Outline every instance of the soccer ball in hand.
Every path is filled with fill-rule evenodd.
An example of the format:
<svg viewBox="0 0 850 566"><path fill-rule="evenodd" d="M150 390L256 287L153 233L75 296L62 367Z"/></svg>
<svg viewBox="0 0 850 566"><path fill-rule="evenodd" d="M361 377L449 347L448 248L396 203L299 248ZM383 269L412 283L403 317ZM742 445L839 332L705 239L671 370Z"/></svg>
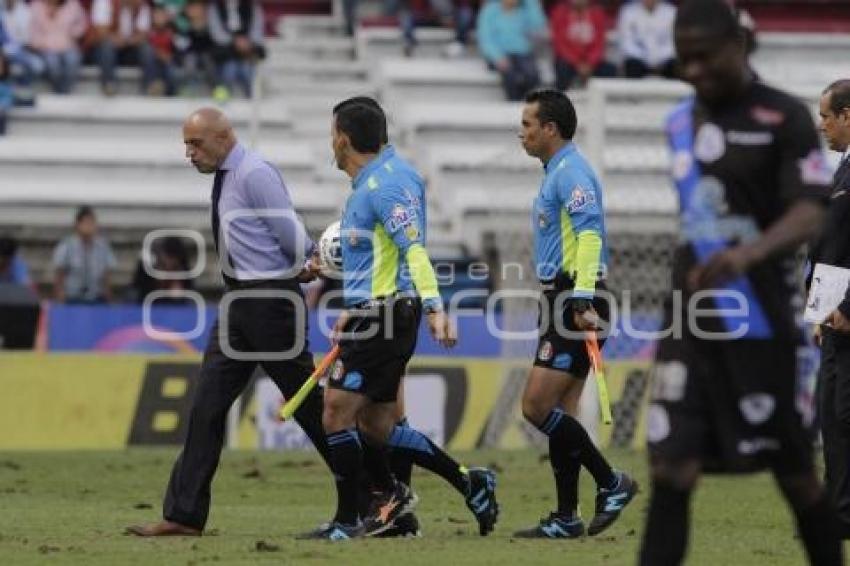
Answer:
<svg viewBox="0 0 850 566"><path fill-rule="evenodd" d="M322 234L319 240L319 253L322 265L321 269L324 275L330 276L339 277L343 271L342 258L342 253L340 237L340 222L338 221L328 226Z"/></svg>

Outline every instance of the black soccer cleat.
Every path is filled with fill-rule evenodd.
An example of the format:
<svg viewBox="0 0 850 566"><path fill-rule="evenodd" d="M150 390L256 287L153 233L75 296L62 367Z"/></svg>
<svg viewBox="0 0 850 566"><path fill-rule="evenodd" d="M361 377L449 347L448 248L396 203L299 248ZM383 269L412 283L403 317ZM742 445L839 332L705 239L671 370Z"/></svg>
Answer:
<svg viewBox="0 0 850 566"><path fill-rule="evenodd" d="M369 515L364 521L365 536L375 536L391 528L397 519L412 512L418 502L418 497L408 486L401 482L396 482L395 488L390 492L374 499Z"/></svg>
<svg viewBox="0 0 850 566"><path fill-rule="evenodd" d="M494 472L485 468L472 468L468 470L469 488L465 503L473 513L479 525L479 535L486 536L492 532L498 519L499 507L495 496L496 477Z"/></svg>
<svg viewBox="0 0 850 566"><path fill-rule="evenodd" d="M422 536L420 524L415 514L409 513L397 518L391 527L375 536L378 538L409 538L407 537L417 538Z"/></svg>
<svg viewBox="0 0 850 566"><path fill-rule="evenodd" d="M541 519L539 525L531 528L522 530L515 532L513 536L517 538L538 538L561 539L573 539L582 537L585 533L585 528L584 523L578 515L567 515L554 512L547 518Z"/></svg>
<svg viewBox="0 0 850 566"><path fill-rule="evenodd" d="M638 484L629 476L623 472L615 472L617 483L612 489L599 488L597 493L595 514L587 530L588 535L593 536L601 533L617 520L622 510L634 497L638 492Z"/></svg>
<svg viewBox="0 0 850 566"><path fill-rule="evenodd" d="M296 536L297 540L318 540L341 541L357 538L364 535L364 529L362 524L354 525L348 525L335 521L330 521L319 526L316 530Z"/></svg>

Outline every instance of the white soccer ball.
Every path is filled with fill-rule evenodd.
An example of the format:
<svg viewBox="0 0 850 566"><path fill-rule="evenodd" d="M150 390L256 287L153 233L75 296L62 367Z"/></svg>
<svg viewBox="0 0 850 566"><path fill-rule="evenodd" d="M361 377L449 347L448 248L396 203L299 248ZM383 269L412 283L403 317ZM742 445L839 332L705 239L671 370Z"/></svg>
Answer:
<svg viewBox="0 0 850 566"><path fill-rule="evenodd" d="M340 238L340 222L336 221L327 227L322 234L319 240L319 253L322 264L322 272L326 275L333 276L337 276L341 275L343 269L342 256L342 250Z"/></svg>

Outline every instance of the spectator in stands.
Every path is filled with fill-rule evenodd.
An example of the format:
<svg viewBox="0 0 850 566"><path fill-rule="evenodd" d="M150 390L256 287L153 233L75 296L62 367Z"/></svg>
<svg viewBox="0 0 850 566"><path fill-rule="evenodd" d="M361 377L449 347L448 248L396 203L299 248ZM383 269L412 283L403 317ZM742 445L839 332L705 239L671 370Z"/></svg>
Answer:
<svg viewBox="0 0 850 566"><path fill-rule="evenodd" d="M205 0L188 0L184 10L184 17L186 21L185 31L181 32L176 41L179 51L185 87L191 90L196 90L202 85L210 87L214 84L216 72L213 57L213 45L209 30L206 4Z"/></svg>
<svg viewBox="0 0 850 566"><path fill-rule="evenodd" d="M92 207L82 206L78 211L75 218L75 231L58 244L53 253L53 266L55 271L54 286L54 298L57 302L80 303L98 303L113 300L109 280L111 271L116 267L117 263L109 243L98 235L98 227L96 217Z"/></svg>
<svg viewBox="0 0 850 566"><path fill-rule="evenodd" d="M172 96L176 93L175 40L175 36L170 11L163 5L155 4L152 9L152 16L151 29L148 35L148 41L153 52L153 57L147 93L154 96L159 96L163 95Z"/></svg>
<svg viewBox="0 0 850 566"><path fill-rule="evenodd" d="M95 57L101 70L101 89L106 96L114 96L117 92L116 69L118 65L138 66L142 69L141 92L147 92L154 78L155 57L153 49L147 40L151 27L151 10L147 0L94 0L92 7L92 22L95 27L95 31L91 40L95 48Z"/></svg>
<svg viewBox="0 0 850 566"><path fill-rule="evenodd" d="M568 89L577 78L583 86L591 76L602 77L612 77L616 75L616 67L604 59L606 44L606 18L604 10L591 0L561 0L552 11L550 25L555 61L556 88L563 91Z"/></svg>
<svg viewBox="0 0 850 566"><path fill-rule="evenodd" d="M219 84L214 93L214 97L219 100L227 99L238 86L247 98L251 96L256 64L265 57L264 36L264 15L258 0L213 0L209 7L208 16L210 34L214 44L214 54L218 68Z"/></svg>
<svg viewBox="0 0 850 566"><path fill-rule="evenodd" d="M31 89L36 78L44 72L44 64L39 56L27 48L30 34L30 6L23 0L0 0L0 51L5 55L10 66L10 72L15 80L15 94L16 100L32 103L35 99Z"/></svg>
<svg viewBox="0 0 850 566"><path fill-rule="evenodd" d="M12 88L9 78L9 67L4 55L1 51L0 53L0 135L5 135L7 124L7 114L13 105L14 99Z"/></svg>
<svg viewBox="0 0 850 566"><path fill-rule="evenodd" d="M622 7L619 15L618 32L625 76L629 78L641 78L651 75L655 75L670 78L676 78L675 54L673 36L673 27L676 11L675 7L663 0L634 0L633 2Z"/></svg>
<svg viewBox="0 0 850 566"><path fill-rule="evenodd" d="M445 55L451 57L458 57L465 51L469 35L474 22L473 9L468 0L428 0L428 4L437 19L437 23L445 27L453 27L455 31L455 39L445 50ZM413 0L385 0L384 6L385 12L389 15L397 15L404 39L403 54L408 57L412 56L417 43L415 35L415 30L418 20L412 8Z"/></svg>
<svg viewBox="0 0 850 566"><path fill-rule="evenodd" d="M188 272L190 268L189 254L182 239L178 237L167 237L156 241L151 250L152 257L151 261L153 269L163 272ZM141 258L137 265L132 285L133 301L141 304L149 294L155 291L170 291L177 292L193 289L193 281L188 279L173 279L166 277L154 277L146 268L144 262ZM165 302L172 304L179 304L192 300L183 295L167 296L157 299L158 304Z"/></svg>
<svg viewBox="0 0 850 566"><path fill-rule="evenodd" d="M480 50L487 62L500 73L505 94L508 100L517 101L521 100L527 92L537 87L541 81L534 53L534 39L544 36L546 28L546 19L538 0L490 0L479 12L477 24L477 36Z"/></svg>
<svg viewBox="0 0 850 566"><path fill-rule="evenodd" d="M72 91L78 76L81 59L81 54L78 42L83 36L88 26L87 17L78 0L34 0L31 5L30 33L29 38L30 45L41 57L46 68L46 75L54 91L61 94L66 94Z"/></svg>
<svg viewBox="0 0 850 566"><path fill-rule="evenodd" d="M10 236L2 236L0 239L0 284L16 284L31 287L32 283L30 277L28 268L25 262L18 253L18 243L16 239Z"/></svg>

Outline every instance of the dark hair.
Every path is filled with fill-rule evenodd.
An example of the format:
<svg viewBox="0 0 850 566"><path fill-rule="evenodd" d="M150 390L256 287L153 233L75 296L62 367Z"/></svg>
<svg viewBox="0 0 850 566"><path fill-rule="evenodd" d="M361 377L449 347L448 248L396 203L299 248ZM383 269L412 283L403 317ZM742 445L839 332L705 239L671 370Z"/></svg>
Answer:
<svg viewBox="0 0 850 566"><path fill-rule="evenodd" d="M384 110L374 98L360 95L348 98L339 103L334 107L333 112L334 115L338 114L341 109L354 105L363 105L377 110L381 115L383 123L382 132L382 143L386 144L389 140L388 135L386 116Z"/></svg>
<svg viewBox="0 0 850 566"><path fill-rule="evenodd" d="M160 252L175 259L184 271L188 271L189 259L188 252L182 238L171 236L162 239L161 243Z"/></svg>
<svg viewBox="0 0 850 566"><path fill-rule="evenodd" d="M833 114L839 114L845 110L850 109L850 79L842 79L832 83L824 90L823 95L831 94L830 101L830 109Z"/></svg>
<svg viewBox="0 0 850 566"><path fill-rule="evenodd" d="M94 210L91 206L87 205L82 205L77 211L75 217L75 224L79 224L83 220L89 217L93 219L95 218Z"/></svg>
<svg viewBox="0 0 850 566"><path fill-rule="evenodd" d="M733 8L724 0L685 0L677 11L675 22L675 29L692 28L698 28L717 38L730 40L743 38L743 29Z"/></svg>
<svg viewBox="0 0 850 566"><path fill-rule="evenodd" d="M577 126L577 117L575 109L569 98L561 91L547 88L532 90L526 95L525 102L530 104L535 102L539 103L537 117L541 124L550 123L555 124L561 137L565 140L572 140L575 134Z"/></svg>
<svg viewBox="0 0 850 566"><path fill-rule="evenodd" d="M16 239L10 236L2 236L0 239L0 258L12 258L17 251L18 247L18 243Z"/></svg>
<svg viewBox="0 0 850 566"><path fill-rule="evenodd" d="M344 106L335 113L337 129L348 136L354 149L360 153L378 153L382 144L382 136L386 129L386 125L383 113L379 110L369 105L355 103Z"/></svg>

